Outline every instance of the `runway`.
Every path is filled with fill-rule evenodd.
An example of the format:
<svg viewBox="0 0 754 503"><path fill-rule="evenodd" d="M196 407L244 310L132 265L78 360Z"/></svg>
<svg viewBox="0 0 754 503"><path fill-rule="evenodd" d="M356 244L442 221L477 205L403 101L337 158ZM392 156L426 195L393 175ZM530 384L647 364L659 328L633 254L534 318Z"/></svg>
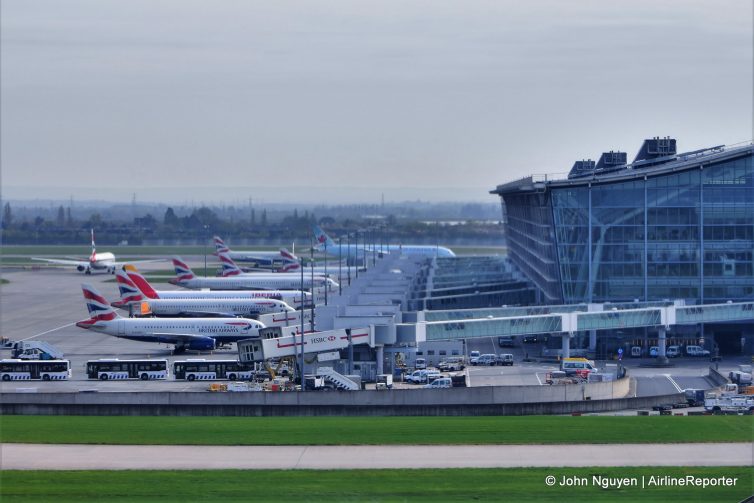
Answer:
<svg viewBox="0 0 754 503"><path fill-rule="evenodd" d="M146 446L26 444L0 444L2 470L110 470L133 469L169 470L218 469L363 469L462 468L660 466L751 466L754 462L754 443L629 444L529 445L350 446Z"/></svg>

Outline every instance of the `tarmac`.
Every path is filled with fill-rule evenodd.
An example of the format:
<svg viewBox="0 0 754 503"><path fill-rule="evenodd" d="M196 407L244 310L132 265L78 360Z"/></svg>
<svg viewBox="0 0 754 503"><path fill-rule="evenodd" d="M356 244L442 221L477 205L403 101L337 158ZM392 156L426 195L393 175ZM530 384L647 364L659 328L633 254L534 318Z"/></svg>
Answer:
<svg viewBox="0 0 754 503"><path fill-rule="evenodd" d="M752 466L754 462L754 443L738 443L537 445L329 446L170 446L21 444L0 444L2 470L113 470L132 469L155 470L228 469L388 469L444 468L571 467L684 466Z"/></svg>

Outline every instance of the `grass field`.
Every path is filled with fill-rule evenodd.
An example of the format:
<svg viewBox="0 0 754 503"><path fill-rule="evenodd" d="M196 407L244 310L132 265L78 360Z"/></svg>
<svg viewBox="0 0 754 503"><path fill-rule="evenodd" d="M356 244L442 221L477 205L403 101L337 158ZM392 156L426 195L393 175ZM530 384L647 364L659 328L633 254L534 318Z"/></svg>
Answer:
<svg viewBox="0 0 754 503"><path fill-rule="evenodd" d="M0 416L0 440L4 442L104 444L275 445L485 444L641 443L732 442L751 441L754 430L754 418L750 416L580 416L550 416L410 417L164 417L142 416L136 417L114 416L12 416Z"/></svg>
<svg viewBox="0 0 754 503"><path fill-rule="evenodd" d="M568 501L609 502L639 501L646 502L738 502L752 493L752 473L748 467L641 467L637 468L589 468L457 469L318 471L302 470L216 471L4 471L0 474L2 502L156 501L167 502L208 501L292 501L315 502L356 501L386 502L419 501L435 502L460 501L564 502ZM650 476L682 477L688 475L699 477L723 477L738 478L734 487L647 487ZM634 479L637 486L604 489L593 484L593 476ZM587 478L589 485L582 487L559 487L557 481L572 476ZM544 482L547 476L556 477L556 485L550 487Z"/></svg>

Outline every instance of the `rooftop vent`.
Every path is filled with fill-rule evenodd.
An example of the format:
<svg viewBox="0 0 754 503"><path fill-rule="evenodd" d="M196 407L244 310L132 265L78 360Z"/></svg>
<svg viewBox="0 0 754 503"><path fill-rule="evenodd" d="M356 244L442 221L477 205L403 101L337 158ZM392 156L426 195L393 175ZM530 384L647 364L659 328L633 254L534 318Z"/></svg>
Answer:
<svg viewBox="0 0 754 503"><path fill-rule="evenodd" d="M651 139L645 139L633 162L635 163L639 161L649 161L664 157L676 155L677 151L676 146L676 139L668 137L663 138L655 137Z"/></svg>
<svg viewBox="0 0 754 503"><path fill-rule="evenodd" d="M585 160L576 161L568 174L568 178L574 178L583 176L587 176L593 173L595 169L596 163L590 159Z"/></svg>
<svg viewBox="0 0 754 503"><path fill-rule="evenodd" d="M618 151L603 152L596 166L595 171L610 170L627 164L627 153Z"/></svg>

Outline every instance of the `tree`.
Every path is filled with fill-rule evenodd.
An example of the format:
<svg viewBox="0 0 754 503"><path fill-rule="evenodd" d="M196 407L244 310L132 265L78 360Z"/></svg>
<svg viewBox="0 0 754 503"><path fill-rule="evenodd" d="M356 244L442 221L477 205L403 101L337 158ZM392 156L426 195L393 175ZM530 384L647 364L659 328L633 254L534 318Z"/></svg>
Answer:
<svg viewBox="0 0 754 503"><path fill-rule="evenodd" d="M165 213L163 220L163 224L168 227L177 227L179 224L179 219L174 212L173 207L168 207Z"/></svg>
<svg viewBox="0 0 754 503"><path fill-rule="evenodd" d="M65 211L63 206L61 204L58 209L56 221L57 226L62 227L65 225Z"/></svg>
<svg viewBox="0 0 754 503"><path fill-rule="evenodd" d="M12 224L13 218L12 212L10 204L7 201L4 207L2 221L2 227L5 229L9 228Z"/></svg>

